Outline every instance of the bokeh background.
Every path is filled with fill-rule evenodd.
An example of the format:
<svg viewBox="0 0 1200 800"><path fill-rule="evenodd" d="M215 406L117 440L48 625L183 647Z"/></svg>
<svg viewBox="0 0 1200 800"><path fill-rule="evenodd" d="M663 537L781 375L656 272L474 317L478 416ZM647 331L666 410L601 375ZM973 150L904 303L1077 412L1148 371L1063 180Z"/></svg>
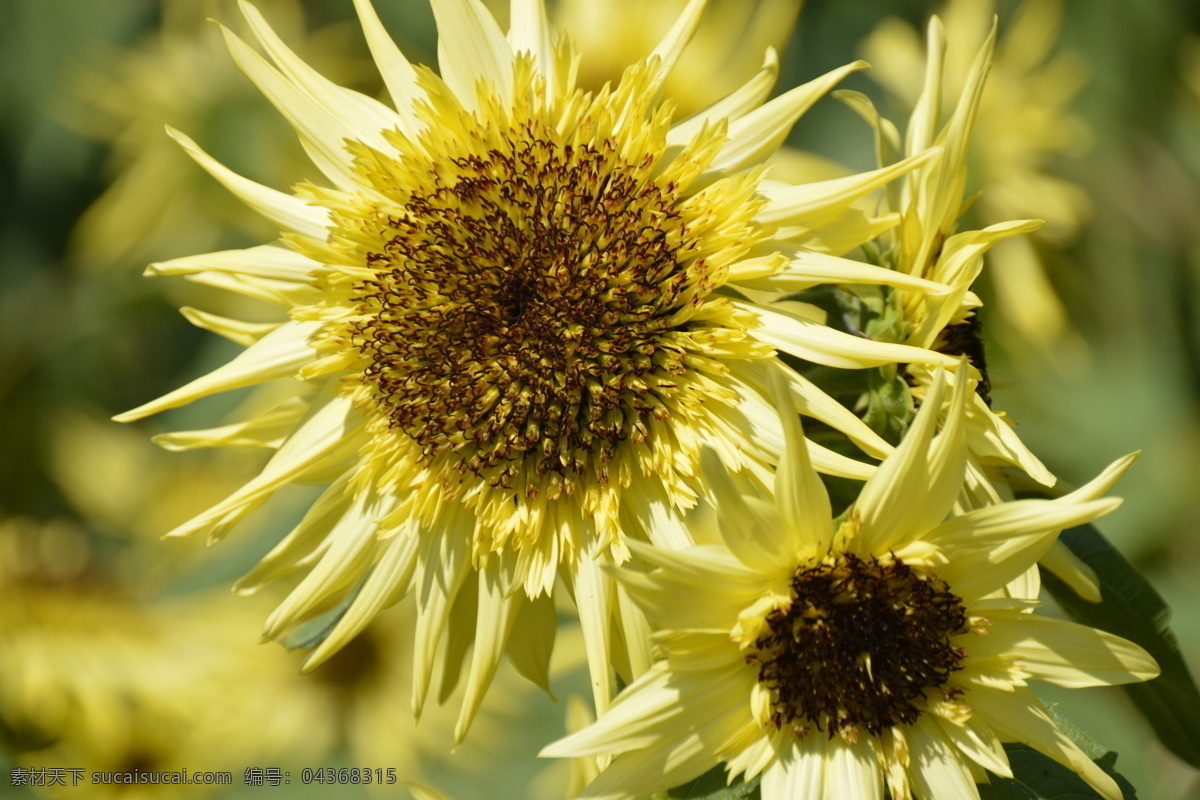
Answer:
<svg viewBox="0 0 1200 800"><path fill-rule="evenodd" d="M300 655L256 642L272 597L234 597L227 590L294 522L311 497L300 490L285 492L222 543L157 540L162 533L223 496L262 464L258 451L165 453L148 440L161 431L211 426L248 398L233 392L128 428L107 420L222 363L239 349L180 318L180 305L248 319L265 311L182 279L140 277L149 261L266 241L275 233L228 196L163 133L164 123L183 129L236 172L281 188L312 174L288 128L232 65L208 16L236 24L236 11L227 0L2 0L0 9L0 795L42 796L7 784L12 767L229 769L236 785L226 789L188 787L177 796L245 797L404 796L403 788L299 786L304 767L396 768L400 779L429 780L461 800L562 797L567 767L535 762L537 747L559 734L580 673L563 641L554 685L558 703L503 673L467 745L451 759L447 716L431 711L414 733L409 709L403 609L393 609L343 654L311 676L299 676ZM1175 608L1174 626L1189 664L1200 664L1200 28L1196 0L996 0L1003 42L977 133L971 184L986 192L971 212L978 224L1019 217L1046 217L1044 232L993 256L984 317L996 406L1010 412L1031 449L1068 482L1080 484L1117 456L1140 448L1143 457L1118 489L1127 503L1100 526ZM845 85L871 95L892 120L903 121L918 86L920 30L929 14L945 10L955 72L991 16L989 1L808 0L793 29L797 2L716 0L717 15L672 88L687 111L754 71L768 42L785 50L781 91L862 55L877 67ZM1117 689L1043 694L1109 749L1144 798L1200 798L1196 773L1162 749ZM369 93L379 89L348 0L267 0L260 5L288 42L329 77ZM682 2L563 2L556 13L594 53L594 77L647 51ZM803 151L779 166L815 178L872 166L871 134L848 108L829 97L801 121L790 143ZM426 0L376 0L380 14L412 60L435 63L434 25ZM169 789L80 786L36 791L62 797L173 797ZM289 770L289 788L241 786L247 766Z"/></svg>

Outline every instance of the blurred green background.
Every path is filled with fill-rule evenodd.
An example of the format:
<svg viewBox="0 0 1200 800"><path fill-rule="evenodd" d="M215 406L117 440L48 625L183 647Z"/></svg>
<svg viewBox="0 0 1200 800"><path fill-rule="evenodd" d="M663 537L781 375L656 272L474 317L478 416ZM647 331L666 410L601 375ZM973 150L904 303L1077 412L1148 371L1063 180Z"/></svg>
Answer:
<svg viewBox="0 0 1200 800"><path fill-rule="evenodd" d="M147 440L156 431L213 425L240 398L215 398L130 429L106 421L110 415L142 403L227 360L237 347L189 326L176 312L184 303L220 313L262 313L174 279L145 280L140 273L151 260L264 242L275 233L241 209L161 132L165 122L182 129L237 172L281 188L310 174L287 127L230 64L208 16L233 17L229 3L134 0L4 0L0 7L0 594L0 768L43 764L36 748L54 746L55 765L132 764L168 769L224 758L238 785L245 766L285 766L294 774L290 789L236 788L216 796L302 796L295 782L303 766L409 766L463 799L560 797L566 769L533 762L537 746L560 732L565 708L509 679L474 733L481 748L447 767L448 739L434 745L411 734L406 689L386 683L386 632L324 676L295 677L297 662L271 646L257 647L254 666L212 655L220 648L254 647L264 604L217 595L291 526L307 498L293 493L211 551L198 542L158 542L155 537L220 497L262 463L260 454L159 453ZM1076 332L1038 346L1024 333L984 316L996 406L1010 412L1028 446L1069 483L1082 483L1117 456L1140 448L1143 457L1117 490L1127 503L1100 528L1147 575L1175 611L1174 626L1190 664L1200 664L1200 323L1200 9L1194 0L1067 0L1058 53L1069 53L1081 89L1066 93L1049 123L1073 134L1033 167L1080 187L1087 204L1055 233L1037 240L1037 252ZM853 59L882 19L896 16L919 29L940 4L914 0L808 0L787 46L781 91ZM1196 774L1161 748L1115 689L1044 694L1119 757L1118 766L1146 798L1200 797ZM163 728L171 747L148 744L135 755L97 748L89 736L114 743L173 714L128 687L189 685L231 714L245 713L254 670L273 676L266 715L288 710L274 747L253 733L262 716L229 721L249 743L224 735L202 743ZM370 93L379 89L348 0L262 3L268 16L301 54L333 79ZM827 98L800 122L791 144L856 168L873 166L870 132L846 107ZM45 678L46 699L62 693L55 674L81 698L117 692L136 708L122 729L100 727L55 745L54 725L71 718L49 698L19 714L3 706L33 696L31 670ZM434 62L433 17L425 0L377 0L380 14L412 60ZM845 86L868 93L899 123L907 110L867 75L854 75ZM1023 109L1001 104L986 120L999 138ZM559 698L578 684L577 664L562 664ZM48 597L66 598L63 612L29 616ZM56 668L20 660L47 651L62 657ZM220 664L189 678L199 651ZM1019 3L999 2L1002 32ZM197 619L236 619L215 634ZM305 796L329 796L331 789L313 785ZM69 610L95 608L96 622ZM82 786L60 796L93 796Z"/></svg>

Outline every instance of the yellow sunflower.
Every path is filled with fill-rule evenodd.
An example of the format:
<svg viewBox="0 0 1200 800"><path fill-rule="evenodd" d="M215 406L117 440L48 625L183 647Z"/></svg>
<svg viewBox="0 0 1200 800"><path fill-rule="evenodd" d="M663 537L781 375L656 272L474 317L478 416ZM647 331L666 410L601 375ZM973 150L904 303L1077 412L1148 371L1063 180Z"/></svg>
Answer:
<svg viewBox="0 0 1200 800"><path fill-rule="evenodd" d="M1120 800L1119 786L1058 729L1026 683L1029 678L1071 687L1132 682L1157 676L1155 661L1137 646L1107 633L1035 613L1038 584L1035 562L1063 528L1095 519L1116 509L1120 500L1101 497L1134 460L1122 458L1081 489L1056 500L1022 500L963 511L960 497L967 460L965 407L973 386L964 366L952 382L943 431L935 436L948 374L939 370L910 432L845 513L833 521L825 488L811 465L796 417L788 413L788 450L777 476L773 501L744 494L711 467L720 536L676 553L633 542L634 553L660 568L651 574L624 571L616 577L660 630L654 637L665 658L625 690L597 723L544 749L543 756L619 755L581 795L590 800L630 800L683 783L724 762L731 776L762 777L762 800L874 798L945 800L980 797L975 784L991 774L1012 776L1002 741L1024 742L1073 770L1107 799ZM791 401L779 390L775 396L783 409Z"/></svg>
<svg viewBox="0 0 1200 800"><path fill-rule="evenodd" d="M406 61L366 0L355 5L395 109L323 79L286 47L252 5L242 9L268 60L230 31L224 32L234 60L290 122L331 187L306 182L289 195L254 183L223 167L182 134L173 133L193 157L240 198L283 228L282 243L184 258L152 266L151 274L180 275L277 304L288 319L272 326L193 314L192 322L250 345L230 363L116 419L132 421L220 391L281 380L296 392L278 407L239 426L172 435L190 446L259 443L278 449L261 473L225 500L171 532L220 538L283 485L307 482L330 484L298 526L239 586L247 591L297 568L307 573L267 623L272 638L315 616L346 609L308 663L317 665L359 632L378 611L412 590L418 598L413 709L421 709L443 630L475 630L459 736L463 735L506 647L525 674L543 675L556 623L549 594L560 577L580 608L597 706L609 702L613 626L621 633L621 668L634 674L650 663L641 621L625 613L602 563L625 560L630 537L676 548L691 543L681 516L696 498L701 442L714 446L728 465L764 481L782 449L781 423L765 396L777 349L839 369L899 362L954 363L943 353L853 336L746 299L738 282L754 280L756 290L781 292L825 282L875 282L936 292L924 279L806 251L803 244L855 200L930 158L927 152L855 178L759 194L760 167L807 108L860 63L851 64L765 102L779 66L771 53L751 81L702 112L673 126L673 104L660 98L664 81L699 21L703 1L693 0L651 55L627 68L620 82L588 94L574 85L580 61L569 41L553 33L540 0L514 1L507 38L479 0L434 0L441 76ZM873 456L891 449L860 420L803 378L787 371L801 411L839 429ZM818 469L864 479L873 468L811 444Z"/></svg>
<svg viewBox="0 0 1200 800"><path fill-rule="evenodd" d="M971 161L985 190L973 208L984 226L1019 217L1036 217L1046 223L1034 236L1044 245L1061 248L1071 243L1090 214L1090 202L1080 187L1055 175L1049 165L1056 158L1080 151L1090 138L1086 125L1068 110L1071 102L1086 82L1089 67L1077 51L1056 51L1063 16L1063 0L1024 0L1001 35L988 81L979 99ZM1062 364L1064 349L1085 347L1070 322L1035 245L1028 236L1001 242L989 257L994 265L987 276L995 289L998 320ZM924 62L920 34L905 22L893 18L883 21L863 43L862 51L875 67L870 75L908 108L917 107ZM937 15L944 21L948 43L942 77L946 93L960 93L969 78L971 60L993 25L996 4L990 0L946 0Z"/></svg>
<svg viewBox="0 0 1200 800"><path fill-rule="evenodd" d="M983 304L973 289L993 245L1016 241L1042 228L1042 220L999 221L980 230L959 230L964 213L988 195L988 190L967 197L968 165L992 69L996 32L994 27L967 67L961 63L961 47L956 60L950 60L948 34L939 17L931 17L927 32L924 81L902 141L896 126L879 116L865 96L842 92L842 97L875 127L879 158L883 164L936 145L938 154L888 187L885 208L899 213L899 225L881 235L872 251L877 261L912 276L924 278L940 288L933 295L901 286L875 300L878 317L865 328L869 336L968 357L978 381L976 394L969 400L967 414L968 467L966 488L975 505L994 503L1013 497L1007 476L999 467L1015 467L1046 487L1055 486L1057 479L1017 436L1012 419L993 407L979 312ZM1098 602L1099 589L1094 573L1062 544L1056 541L1041 560L1082 596ZM925 364L910 364L901 368L914 400L922 402L933 373ZM947 86L961 81L962 89L952 110L943 114ZM964 75L952 82L946 72L957 68Z"/></svg>
<svg viewBox="0 0 1200 800"><path fill-rule="evenodd" d="M888 188L885 207L899 215L899 225L881 235L871 251L876 261L911 276L923 278L940 288L932 294L900 286L877 302L877 317L865 331L879 338L970 358L979 391L968 404L968 442L972 455L981 465L1014 465L1045 486L1054 485L1056 478L1017 436L1005 414L992 409L984 348L978 313L982 303L972 288L984 268L984 256L996 243L1039 229L1041 220L1000 221L981 230L959 230L961 215L979 198L966 196L968 156L993 55L994 33L975 54L961 92L943 125L943 81L947 36L940 20L934 16L929 23L923 90L910 118L903 142L894 124L880 117L864 95L842 92L842 97L875 127L880 160L884 163L937 146L937 155ZM905 376L918 403L926 394L932 372L923 364L906 366Z"/></svg>

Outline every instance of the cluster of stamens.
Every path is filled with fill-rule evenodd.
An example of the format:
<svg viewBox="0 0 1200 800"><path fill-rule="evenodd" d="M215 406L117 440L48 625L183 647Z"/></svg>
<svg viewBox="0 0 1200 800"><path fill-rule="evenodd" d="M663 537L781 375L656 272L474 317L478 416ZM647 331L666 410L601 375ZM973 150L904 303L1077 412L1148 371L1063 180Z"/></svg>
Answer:
<svg viewBox="0 0 1200 800"><path fill-rule="evenodd" d="M947 326L943 329L934 345L934 349L945 354L955 356L965 355L971 363L980 373L980 379L976 385L976 391L989 407L991 403L990 391L991 387L985 355L985 345L982 338L979 318L977 312L969 317L965 322Z"/></svg>
<svg viewBox="0 0 1200 800"><path fill-rule="evenodd" d="M771 692L772 706L771 723L777 728L788 726L800 737L814 729L853 738L861 730L874 735L896 725L913 723L919 716L926 697L944 688L952 672L959 669L966 653L952 645L951 637L966 631L966 614L960 598L950 592L944 581L917 573L898 558L885 562L843 554L837 562L798 570L792 581L793 602L790 607L773 611L767 618L768 632L757 640L748 661L759 665L759 682Z"/></svg>
<svg viewBox="0 0 1200 800"><path fill-rule="evenodd" d="M451 450L458 455L454 468L480 476L493 486L508 486L515 474L548 476L550 493L573 492L575 477L589 473L602 482L615 448L625 439L645 440L650 416L666 419L663 397L684 370L684 352L662 335L681 326L670 318L682 307L702 300L703 261L684 261L677 255L686 235L673 186L659 186L646 176L654 159L628 164L609 141L578 145L556 143L554 133L533 121L513 131L503 144L452 158L434 166L423 190L404 198L404 214L387 218L379 249L366 257L376 276L359 285L360 321L353 326L352 340L369 361L363 377L375 386L375 401L392 425L418 442L426 458Z"/></svg>

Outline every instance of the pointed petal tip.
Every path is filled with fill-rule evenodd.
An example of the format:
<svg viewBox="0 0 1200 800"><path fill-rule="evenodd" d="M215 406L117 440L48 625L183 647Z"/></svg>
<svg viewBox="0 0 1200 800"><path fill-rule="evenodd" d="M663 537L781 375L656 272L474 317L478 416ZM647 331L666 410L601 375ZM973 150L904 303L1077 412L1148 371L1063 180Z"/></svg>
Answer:
<svg viewBox="0 0 1200 800"><path fill-rule="evenodd" d="M110 419L115 422L122 423L126 423L134 421L139 418L132 410L113 415Z"/></svg>
<svg viewBox="0 0 1200 800"><path fill-rule="evenodd" d="M569 757L570 754L566 752L560 747L561 740L545 746L536 754L540 758L554 758Z"/></svg>

